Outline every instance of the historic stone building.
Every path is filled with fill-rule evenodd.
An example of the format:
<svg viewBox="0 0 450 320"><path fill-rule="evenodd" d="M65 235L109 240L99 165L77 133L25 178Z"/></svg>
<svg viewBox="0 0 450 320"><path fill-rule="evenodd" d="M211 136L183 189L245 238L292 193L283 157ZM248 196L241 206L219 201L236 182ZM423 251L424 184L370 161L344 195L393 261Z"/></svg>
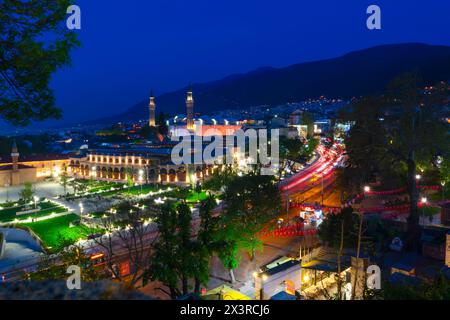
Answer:
<svg viewBox="0 0 450 320"><path fill-rule="evenodd" d="M12 147L12 151L10 157L2 157L0 160L0 187L9 186L16 186L28 182L34 183L47 177L56 176L69 164L68 156L64 155L54 155L50 154L46 155L30 156L26 156L19 158L20 155L16 143L14 142Z"/></svg>
<svg viewBox="0 0 450 320"><path fill-rule="evenodd" d="M93 179L106 181L127 182L128 178L132 178L135 183L171 183L188 184L194 181L200 181L204 178L210 175L217 166L200 164L196 165L176 165L170 159L170 149L156 149L144 148L142 149L131 149L111 150L105 149L89 150L86 156L78 156L70 159L69 171L75 178Z"/></svg>
<svg viewBox="0 0 450 320"><path fill-rule="evenodd" d="M128 178L132 178L135 183L164 183L189 184L203 179L213 173L213 169L218 169L218 165L192 164L188 165L184 164L178 165L172 162L171 155L173 144L136 147L130 146L123 148L99 149L89 149L85 155L73 156L70 160L68 171L73 177L79 178L121 182L127 182ZM213 125L205 124L203 130L196 130L194 120L194 102L192 90L189 89L186 96L186 107L187 115L173 126L169 125L169 134L177 135L177 129L184 135L189 134L207 135L206 131L212 129L225 135L240 129L240 125L232 125L226 119L223 126L219 124L213 119ZM155 126L155 112L156 106L153 94L150 95L148 126Z"/></svg>

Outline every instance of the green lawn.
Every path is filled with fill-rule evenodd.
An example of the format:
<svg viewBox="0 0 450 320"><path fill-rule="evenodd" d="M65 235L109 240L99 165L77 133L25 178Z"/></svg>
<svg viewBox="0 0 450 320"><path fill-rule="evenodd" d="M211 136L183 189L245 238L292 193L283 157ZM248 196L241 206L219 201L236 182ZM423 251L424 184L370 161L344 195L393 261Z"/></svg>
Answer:
<svg viewBox="0 0 450 320"><path fill-rule="evenodd" d="M191 203L195 203L201 201L202 201L208 198L208 194L204 191L198 192L198 193L193 190L185 188L176 188L171 191L165 194L167 197L182 200L186 200L186 202Z"/></svg>
<svg viewBox="0 0 450 320"><path fill-rule="evenodd" d="M10 201L10 202L1 203L0 206L0 208L4 209L13 207L17 205L20 205L20 202L19 201L15 201L15 202Z"/></svg>
<svg viewBox="0 0 450 320"><path fill-rule="evenodd" d="M70 223L80 220L78 216L74 214L67 215L50 219L33 223L22 224L28 227L40 237L46 247L49 249L57 250L62 245L64 240L75 241L81 239L85 239L91 234L98 233L101 231L92 229L85 226L76 226L70 227Z"/></svg>
<svg viewBox="0 0 450 320"><path fill-rule="evenodd" d="M111 196L118 195L116 194L130 195L134 196L147 194L151 192L155 192L159 190L161 188L155 185L143 185L141 189L141 186L133 186L129 188L121 189L120 190L108 191L101 193L101 195L106 197Z"/></svg>
<svg viewBox="0 0 450 320"><path fill-rule="evenodd" d="M122 188L123 186L124 185L120 183L104 182L98 182L98 183L93 185L88 188L88 192L92 193L106 191L104 192L110 191L111 188Z"/></svg>
<svg viewBox="0 0 450 320"><path fill-rule="evenodd" d="M56 204L52 202L41 202L36 205L42 209L37 212L29 214L25 214L17 216L16 213L20 211L24 211L26 206L19 206L0 210L0 222L4 223L11 222L17 219L17 220L21 221L25 220L29 218L36 218L43 217L49 215L53 213L59 213L66 212L67 209ZM30 205L30 209L34 209L34 205Z"/></svg>
<svg viewBox="0 0 450 320"><path fill-rule="evenodd" d="M206 200L208 196L205 191L203 191L199 193L195 192L193 192L187 197L186 201L189 202L196 202Z"/></svg>

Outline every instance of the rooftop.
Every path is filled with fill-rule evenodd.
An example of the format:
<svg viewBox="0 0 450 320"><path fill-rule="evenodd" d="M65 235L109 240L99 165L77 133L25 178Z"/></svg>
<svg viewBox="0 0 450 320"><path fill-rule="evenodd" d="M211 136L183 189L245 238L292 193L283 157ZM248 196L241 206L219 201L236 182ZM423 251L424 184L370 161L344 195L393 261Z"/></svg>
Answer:
<svg viewBox="0 0 450 320"><path fill-rule="evenodd" d="M19 162L31 162L46 161L61 160L65 160L69 158L69 155L65 154L56 154L50 153L48 154L26 155L20 155L19 160ZM0 164L3 163L11 163L12 161L11 156L9 155L5 155L0 157Z"/></svg>
<svg viewBox="0 0 450 320"><path fill-rule="evenodd" d="M2 165L4 166L0 166L0 171L9 171L13 170L13 165ZM18 169L31 169L35 167L19 164L18 167Z"/></svg>

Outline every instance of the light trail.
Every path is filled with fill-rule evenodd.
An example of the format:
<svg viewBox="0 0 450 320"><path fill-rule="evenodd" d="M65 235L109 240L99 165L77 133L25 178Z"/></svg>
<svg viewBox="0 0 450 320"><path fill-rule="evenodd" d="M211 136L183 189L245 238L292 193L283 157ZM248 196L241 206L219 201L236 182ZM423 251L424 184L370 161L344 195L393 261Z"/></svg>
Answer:
<svg viewBox="0 0 450 320"><path fill-rule="evenodd" d="M334 173L334 168L341 162L343 158L342 151L338 146L334 146L330 149L325 148L322 144L316 149L320 157L316 162L306 169L283 181L279 189L283 192L292 192L297 191L308 186L306 183L316 177L327 179L331 177Z"/></svg>

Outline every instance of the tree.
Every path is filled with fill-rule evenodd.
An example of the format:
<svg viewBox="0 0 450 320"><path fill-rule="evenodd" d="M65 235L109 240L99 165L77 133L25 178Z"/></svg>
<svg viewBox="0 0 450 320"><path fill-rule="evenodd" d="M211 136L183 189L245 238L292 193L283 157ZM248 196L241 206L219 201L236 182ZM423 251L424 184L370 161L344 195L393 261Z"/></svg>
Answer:
<svg viewBox="0 0 450 320"><path fill-rule="evenodd" d="M440 274L437 278L429 282L422 281L416 284L404 283L396 283L384 282L381 291L375 298L381 296L385 300L450 300L450 281L444 274Z"/></svg>
<svg viewBox="0 0 450 320"><path fill-rule="evenodd" d="M175 255L179 258L179 265L177 269L180 275L182 284L182 293L187 294L189 289L188 284L189 278L194 272L194 263L192 236L192 231L191 227L192 217L191 211L188 205L184 202L177 206L177 226L178 230L177 237L178 238L177 255ZM178 260L176 257L175 260Z"/></svg>
<svg viewBox="0 0 450 320"><path fill-rule="evenodd" d="M254 173L248 175L234 178L226 187L223 195L224 205L224 209L218 221L217 234L217 240L222 246L219 256L226 267L230 270L234 269L238 264L238 259L236 256L238 249L243 249L248 252L252 261L255 262L255 255L257 250L262 248L262 242L257 235L268 223L276 218L280 211L281 198L277 185L275 184L272 176L265 176Z"/></svg>
<svg viewBox="0 0 450 320"><path fill-rule="evenodd" d="M344 247L348 248L351 247L356 247L358 241L357 237L358 233L360 218L353 212L353 208L347 207L340 211L339 213L327 215L323 221L320 225L318 231L318 235L321 240L326 243L329 247L336 248L340 246L341 242L343 242ZM336 230L340 230L342 224L345 231L343 238L342 239L341 234L336 232Z"/></svg>
<svg viewBox="0 0 450 320"><path fill-rule="evenodd" d="M135 186L134 185L134 169L132 168L126 168L125 171L125 173L127 181L128 192L130 195L131 191L131 187Z"/></svg>
<svg viewBox="0 0 450 320"><path fill-rule="evenodd" d="M343 114L343 119L355 123L345 141L347 149L348 159L346 169L347 183L353 186L354 190L360 189L363 184L377 179L385 182L394 179L406 182L410 200L409 233L411 239L416 239L418 235L419 214L417 209L418 197L418 190L416 176L418 165L428 165L438 154L447 159L450 153L448 124L443 121L448 113L447 95L449 86L443 83L437 84L431 92L424 94L416 74L406 74L394 80L389 86L385 94L377 97L366 97L357 101L349 112Z"/></svg>
<svg viewBox="0 0 450 320"><path fill-rule="evenodd" d="M168 131L168 127L166 123L166 116L162 111L159 115L157 120L158 130L161 135L167 135Z"/></svg>
<svg viewBox="0 0 450 320"><path fill-rule="evenodd" d="M72 189L74 190L74 194L76 197L78 190L79 192L79 184L76 179L74 179L69 181L68 182L68 183Z"/></svg>
<svg viewBox="0 0 450 320"><path fill-rule="evenodd" d="M75 34L65 27L66 9L72 3L68 0L43 1L5 0L0 3L0 116L14 125L26 126L32 121L40 121L50 118L58 118L62 115L60 111L55 105L55 99L49 85L53 73L59 68L70 62L69 52L78 45Z"/></svg>
<svg viewBox="0 0 450 320"><path fill-rule="evenodd" d="M76 265L81 268L81 280L86 281L94 281L106 278L107 274L101 270L92 265L92 262L89 255L85 251L83 247L66 240L62 240L61 250L58 255L58 259L54 259L51 255L45 254L40 260L36 271L28 275L28 279L36 281L53 280L66 280L68 275L67 270L68 266Z"/></svg>
<svg viewBox="0 0 450 320"><path fill-rule="evenodd" d="M232 284L236 282L233 269L236 269L239 265L240 258L238 256L238 252L239 248L236 240L222 240L217 243L217 247L221 249L218 252L218 256L222 263L225 268L229 271Z"/></svg>
<svg viewBox="0 0 450 320"><path fill-rule="evenodd" d="M306 111L302 113L302 124L307 126L307 138L312 138L314 135L314 118L312 114L310 112Z"/></svg>
<svg viewBox="0 0 450 320"><path fill-rule="evenodd" d="M32 186L33 185L29 182L25 182L23 188L20 193L20 198L23 202L27 203L33 200L33 194L34 194Z"/></svg>
<svg viewBox="0 0 450 320"><path fill-rule="evenodd" d="M200 285L202 284L206 285L209 279L209 265L210 259L216 249L216 244L214 241L214 234L216 230L216 220L212 215L212 211L216 205L214 198L211 196L202 201L199 208L200 224L197 239L194 243L193 250L195 267L194 265L194 276L195 286L194 291L198 293L200 290Z"/></svg>
<svg viewBox="0 0 450 320"><path fill-rule="evenodd" d="M60 182L64 189L64 195L68 194L67 193L68 178L69 178L67 174L66 170L62 170L64 171L62 172L60 178Z"/></svg>
<svg viewBox="0 0 450 320"><path fill-rule="evenodd" d="M359 236L359 227L361 220L359 220L357 215L353 214L353 208L349 207L343 209L340 213L328 215L321 224L318 231L319 238L323 241L330 247L335 249L337 253L337 272L335 276L337 286L337 290L334 295L330 295L326 289L323 290L323 294L328 298L331 299L344 300L344 287L345 279L343 279L341 275L342 269L342 257L345 248L357 246L359 247L360 242L358 242Z"/></svg>
<svg viewBox="0 0 450 320"><path fill-rule="evenodd" d="M303 152L304 148L304 144L302 140L298 139L282 138L280 141L281 148L280 149L281 152L280 157L284 159L290 158L288 159L291 159L296 160L300 158Z"/></svg>
<svg viewBox="0 0 450 320"><path fill-rule="evenodd" d="M127 282L130 286L138 286L143 279L150 262L151 249L154 239L147 236L151 231L151 226L148 222L149 219L156 217L160 215L160 209L155 206L150 206L144 209L138 208L129 202L123 202L117 206L116 213L102 219L98 227L105 231L104 235L93 240L106 254L106 267L116 280L123 282ZM116 265L121 258L125 256L130 265L130 269L134 270L130 276L121 274Z"/></svg>
<svg viewBox="0 0 450 320"><path fill-rule="evenodd" d="M209 190L216 192L223 191L227 185L229 185L236 177L237 179L237 171L233 170L232 166L225 166L225 165L222 167L224 171L216 170L213 173L203 184L204 189Z"/></svg>
<svg viewBox="0 0 450 320"><path fill-rule="evenodd" d="M450 185L450 158L445 158L439 166L440 176L441 184L445 191L445 187Z"/></svg>
<svg viewBox="0 0 450 320"><path fill-rule="evenodd" d="M161 211L156 218L157 226L158 224L159 238L153 246L152 256L149 259L150 263L143 275L143 283L144 285L150 281L159 281L169 289L169 294L172 299L176 299L180 294L178 287L179 278L178 269L177 249L178 239L176 234L177 222L177 214L175 208L170 205L166 205ZM159 288L163 291L165 289Z"/></svg>
<svg viewBox="0 0 450 320"><path fill-rule="evenodd" d="M188 294L191 289L189 285L193 279L195 284L194 291L199 293L201 283L206 285L209 279L209 261L213 251L213 246L211 233L213 226L213 220L210 214L213 202L206 200L201 206L201 214L202 220L197 239L194 238L192 232L192 214L188 205L184 202L174 205L168 204L162 210L156 221L158 225L159 235L158 241L155 243L150 265L146 271L144 277L145 282L158 280L169 288L169 295L174 299L181 294ZM181 289L177 286L181 282Z"/></svg>

